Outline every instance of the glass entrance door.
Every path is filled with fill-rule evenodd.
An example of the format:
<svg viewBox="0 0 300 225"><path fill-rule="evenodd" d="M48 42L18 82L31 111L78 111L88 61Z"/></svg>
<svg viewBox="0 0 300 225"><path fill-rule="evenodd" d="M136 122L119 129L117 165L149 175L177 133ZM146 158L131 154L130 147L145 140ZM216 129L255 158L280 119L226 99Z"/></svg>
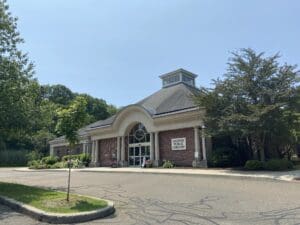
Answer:
<svg viewBox="0 0 300 225"><path fill-rule="evenodd" d="M144 144L141 143L137 144L133 144L129 145L128 154L129 162L129 166L141 166L143 163L145 157L145 160L149 160L150 158L150 145L148 144Z"/></svg>

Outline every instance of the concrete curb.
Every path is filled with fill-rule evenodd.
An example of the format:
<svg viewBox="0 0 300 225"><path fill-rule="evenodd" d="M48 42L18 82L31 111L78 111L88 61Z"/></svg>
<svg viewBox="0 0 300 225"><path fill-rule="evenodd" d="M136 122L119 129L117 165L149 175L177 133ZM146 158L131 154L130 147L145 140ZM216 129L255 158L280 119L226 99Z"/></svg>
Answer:
<svg viewBox="0 0 300 225"><path fill-rule="evenodd" d="M96 219L102 218L110 215L115 212L114 204L112 201L106 200L108 204L106 207L101 209L92 211L76 213L65 214L55 213L49 213L26 204L20 202L13 199L2 196L0 196L0 203L7 206L16 211L27 215L37 220L49 223L55 224L59 224L76 223L90 221Z"/></svg>
<svg viewBox="0 0 300 225"><path fill-rule="evenodd" d="M289 178L285 179L283 178L264 176L265 175L259 176L252 176L237 174L207 174L187 173L181 172L183 173L178 172L174 173L164 172L148 172L140 171L142 172L130 171L96 171L92 170L86 171L85 171L80 170L75 172L79 172L98 173L122 173L141 174L148 174L152 175L157 174L166 175L183 176L181 175L188 176L201 176L208 177L225 178L227 177L233 179L241 179L260 180L269 180L274 181L291 182L296 180L293 178Z"/></svg>
<svg viewBox="0 0 300 225"><path fill-rule="evenodd" d="M217 170L210 170L208 169L204 171L199 171L192 169L185 171L185 169L133 169L135 170L127 169L119 169L105 168L105 167L100 169L94 168L84 168L72 169L72 172L83 172L106 173L132 173L153 174L176 175L195 176L226 177L244 179L260 179L280 181L289 182L295 182L299 179L300 175L300 170L297 174L281 173L280 174L275 172L271 173L263 173L261 172L251 173L243 171L240 172L231 170L223 170L225 169ZM66 169L49 169L35 170L24 168L20 169L15 169L15 171L24 172L64 172Z"/></svg>

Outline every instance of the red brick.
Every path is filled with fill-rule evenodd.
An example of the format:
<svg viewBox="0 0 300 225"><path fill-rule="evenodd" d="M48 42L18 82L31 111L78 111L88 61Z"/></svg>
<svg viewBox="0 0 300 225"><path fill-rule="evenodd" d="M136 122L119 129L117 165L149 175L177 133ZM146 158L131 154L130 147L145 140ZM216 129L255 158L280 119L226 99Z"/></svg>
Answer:
<svg viewBox="0 0 300 225"><path fill-rule="evenodd" d="M111 138L107 139L103 139L99 141L99 152L100 150L99 158L100 166L112 166L115 162L116 164L117 150L117 138ZM114 153L115 159L113 156Z"/></svg>
<svg viewBox="0 0 300 225"><path fill-rule="evenodd" d="M192 163L194 159L194 151L195 147L194 142L194 132L193 128L186 128L184 129L172 130L168 131L164 131L159 133L159 139L160 159L163 160L169 160L173 162L176 166L192 166ZM172 150L171 147L171 139L176 138L183 138L185 137L186 139L186 150Z"/></svg>

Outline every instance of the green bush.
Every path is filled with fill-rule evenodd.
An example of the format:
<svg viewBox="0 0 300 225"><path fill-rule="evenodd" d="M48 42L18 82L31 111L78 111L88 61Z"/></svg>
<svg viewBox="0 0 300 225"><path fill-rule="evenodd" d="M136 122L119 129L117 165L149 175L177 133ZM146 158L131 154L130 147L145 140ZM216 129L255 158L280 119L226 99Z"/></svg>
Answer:
<svg viewBox="0 0 300 225"><path fill-rule="evenodd" d="M30 161L37 160L41 159L42 155L42 154L35 150L34 150L30 152L25 156L27 156L27 160Z"/></svg>
<svg viewBox="0 0 300 225"><path fill-rule="evenodd" d="M41 160L41 164L52 165L58 162L58 157L50 156L46 156L48 157L43 157Z"/></svg>
<svg viewBox="0 0 300 225"><path fill-rule="evenodd" d="M36 160L33 160L29 161L27 165L28 165L29 168L33 168L37 167L40 163L40 161Z"/></svg>
<svg viewBox="0 0 300 225"><path fill-rule="evenodd" d="M90 154L88 154L82 153L84 154L80 154L80 160L85 166L89 166L90 162L91 162L91 158Z"/></svg>
<svg viewBox="0 0 300 225"><path fill-rule="evenodd" d="M238 151L238 150L235 149L230 147L220 147L215 149L214 149L208 161L209 165L213 167L225 167L240 166L241 162L240 155Z"/></svg>
<svg viewBox="0 0 300 225"><path fill-rule="evenodd" d="M78 154L76 155L66 155L62 157L62 160L66 162L67 160L68 162L68 159L74 160L78 160L76 159L80 160L82 154Z"/></svg>
<svg viewBox="0 0 300 225"><path fill-rule="evenodd" d="M29 169L45 169L50 168L50 165L47 165L40 162L42 161L38 160L32 160L34 161L29 161L28 163Z"/></svg>
<svg viewBox="0 0 300 225"><path fill-rule="evenodd" d="M84 166L88 166L91 161L91 156L89 154L81 153L83 154L71 155L66 155L62 157L62 161L67 162L69 158L73 161L75 167L82 167L82 163ZM79 161L81 162L78 162Z"/></svg>
<svg viewBox="0 0 300 225"><path fill-rule="evenodd" d="M264 163L264 162L257 160L248 160L245 165L244 168L248 170L263 170L265 166Z"/></svg>
<svg viewBox="0 0 300 225"><path fill-rule="evenodd" d="M0 166L26 166L27 164L28 159L27 158L28 151L26 150L1 150L0 153Z"/></svg>
<svg viewBox="0 0 300 225"><path fill-rule="evenodd" d="M166 160L165 162L164 160L163 167L164 168L173 168L174 166L172 162L168 160Z"/></svg>
<svg viewBox="0 0 300 225"><path fill-rule="evenodd" d="M293 163L290 161L283 159L272 159L268 161L265 164L265 169L268 170L276 171L287 170L293 169Z"/></svg>
<svg viewBox="0 0 300 225"><path fill-rule="evenodd" d="M65 168L67 168L67 163L63 162L57 162L49 167L52 169Z"/></svg>

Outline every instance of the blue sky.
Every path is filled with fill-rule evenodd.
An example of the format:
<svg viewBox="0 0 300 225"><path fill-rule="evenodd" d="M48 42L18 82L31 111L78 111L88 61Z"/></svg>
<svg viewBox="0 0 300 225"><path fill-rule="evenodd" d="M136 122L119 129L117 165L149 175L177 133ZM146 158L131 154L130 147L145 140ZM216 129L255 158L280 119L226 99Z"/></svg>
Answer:
<svg viewBox="0 0 300 225"><path fill-rule="evenodd" d="M151 94L161 88L161 82L158 76L164 73L180 68L184 68L199 75L197 79L197 86L210 86L211 79L217 78L225 72L227 60L231 52L240 48L250 47L258 51L263 51L269 54L280 52L282 56L282 62L287 62L291 64L300 64L300 1L284 0L225 0L113 0L8 0L11 13L19 18L18 27L20 32L26 43L22 46L36 66L36 76L42 84L63 84L76 92L87 93L95 97L102 98L108 102L118 106L124 106L135 102Z"/></svg>

